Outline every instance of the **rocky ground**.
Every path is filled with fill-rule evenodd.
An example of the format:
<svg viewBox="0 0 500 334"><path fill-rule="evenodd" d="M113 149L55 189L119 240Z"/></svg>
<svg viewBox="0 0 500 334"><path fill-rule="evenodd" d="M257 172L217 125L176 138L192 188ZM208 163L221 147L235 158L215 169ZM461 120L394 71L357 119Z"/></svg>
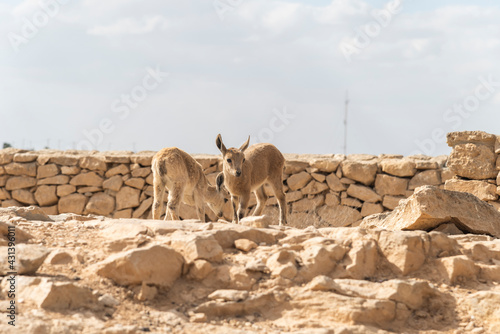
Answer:
<svg viewBox="0 0 500 334"><path fill-rule="evenodd" d="M384 217L372 217L357 227L295 228L274 226L263 217L245 219L246 226L227 223L202 223L194 221L167 222L142 219L118 219L70 214L47 216L39 208L0 208L1 253L0 272L4 276L0 285L0 301L2 316L0 332L9 333L254 333L496 333L500 324L500 239L486 235L463 233L465 225L450 217L442 230L455 235L437 232L391 230ZM7 260L9 225L15 225L17 273L14 287L10 285L9 264ZM15 328L8 324L9 291L14 288L16 308ZM410 198L401 208L414 214L417 200ZM437 189L427 188L416 192L418 198ZM371 227L378 220L385 229ZM401 214L396 210L388 221ZM421 217L432 220L430 212Z"/></svg>

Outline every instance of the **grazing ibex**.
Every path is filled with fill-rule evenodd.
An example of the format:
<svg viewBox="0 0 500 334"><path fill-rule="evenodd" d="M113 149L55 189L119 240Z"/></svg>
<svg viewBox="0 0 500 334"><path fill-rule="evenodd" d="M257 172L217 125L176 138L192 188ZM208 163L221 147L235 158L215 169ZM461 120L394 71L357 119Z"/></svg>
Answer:
<svg viewBox="0 0 500 334"><path fill-rule="evenodd" d="M165 217L166 221L169 216L174 220L179 220L178 209L181 200L187 204L195 206L199 220L205 222L205 214L204 203L206 202L211 210L220 218L223 214L222 209L224 203L228 201L221 192L209 184L203 172L202 167L198 162L187 153L175 147L170 148L165 148L156 153L152 161L152 168L154 179L154 190L153 219L159 219L161 214L163 199L165 192L165 187L169 190L167 207Z"/></svg>
<svg viewBox="0 0 500 334"><path fill-rule="evenodd" d="M264 184L267 183L271 186L278 201L280 209L279 225L286 225L286 205L285 194L283 190L283 172L285 160L282 154L274 145L266 143L255 144L248 148L250 137L247 140L239 149L235 148L226 149L220 134L216 137L216 145L222 153L223 159L223 172L217 176L216 183L219 190L223 183L231 195L234 214L233 222L239 223L239 220L245 216L250 197L251 192L255 193L257 201L257 205L253 214L256 215L261 215L268 197L264 190Z"/></svg>

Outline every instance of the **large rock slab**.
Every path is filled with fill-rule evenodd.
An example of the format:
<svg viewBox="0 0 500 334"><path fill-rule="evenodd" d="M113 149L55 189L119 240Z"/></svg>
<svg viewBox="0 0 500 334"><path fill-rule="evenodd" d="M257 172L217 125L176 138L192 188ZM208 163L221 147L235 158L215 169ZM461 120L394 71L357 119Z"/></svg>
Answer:
<svg viewBox="0 0 500 334"><path fill-rule="evenodd" d="M500 213L491 205L468 193L445 190L432 186L423 186L415 190L414 194L407 199L400 201L399 205L391 214L377 222L368 219L363 221L361 227L378 227L390 230L430 230L444 223L453 223L460 229L471 233L484 234L488 234L500 238Z"/></svg>
<svg viewBox="0 0 500 334"><path fill-rule="evenodd" d="M95 265L97 268L97 274L111 279L119 285L134 285L143 283L156 285L169 288L173 284L175 280L181 276L184 259L181 254L168 246L160 245L153 245L116 254Z"/></svg>

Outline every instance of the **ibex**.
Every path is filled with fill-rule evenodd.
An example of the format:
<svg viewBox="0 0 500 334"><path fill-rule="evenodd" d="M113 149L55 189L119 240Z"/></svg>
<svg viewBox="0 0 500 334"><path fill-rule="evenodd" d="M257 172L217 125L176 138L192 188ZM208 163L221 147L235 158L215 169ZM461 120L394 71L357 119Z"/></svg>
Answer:
<svg viewBox="0 0 500 334"><path fill-rule="evenodd" d="M250 197L251 192L255 193L257 201L257 205L253 214L259 216L264 208L265 204L268 197L264 190L264 184L267 183L271 186L278 201L280 209L279 226L286 224L286 205L285 194L283 190L283 172L285 159L281 153L274 145L266 143L255 144L248 148L250 139L249 136L247 140L239 149L235 148L226 149L220 134L216 137L216 145L222 153L223 159L223 172L217 176L216 183L218 190L224 184L231 195L234 214L233 222L236 223L245 216Z"/></svg>
<svg viewBox="0 0 500 334"><path fill-rule="evenodd" d="M154 188L153 219L159 219L161 214L163 199L165 192L165 187L169 190L167 207L165 217L166 221L169 216L174 220L179 220L178 209L180 201L195 206L199 220L205 222L205 214L204 203L206 202L211 210L220 218L223 214L222 209L224 203L228 201L221 192L209 184L200 164L187 153L175 147L170 148L165 148L156 153L152 161L152 168L154 179Z"/></svg>

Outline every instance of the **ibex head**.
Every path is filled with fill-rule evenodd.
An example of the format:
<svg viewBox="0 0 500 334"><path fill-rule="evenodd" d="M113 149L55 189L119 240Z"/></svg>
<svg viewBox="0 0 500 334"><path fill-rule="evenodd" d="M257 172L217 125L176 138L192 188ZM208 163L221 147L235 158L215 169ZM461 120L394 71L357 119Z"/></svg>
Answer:
<svg viewBox="0 0 500 334"><path fill-rule="evenodd" d="M223 159L223 168L224 172L239 178L242 174L242 167L245 162L245 156L244 151L249 147L250 135L247 140L239 149L233 148L226 149L225 145L223 144L221 135L219 133L216 139L216 145L222 153Z"/></svg>

